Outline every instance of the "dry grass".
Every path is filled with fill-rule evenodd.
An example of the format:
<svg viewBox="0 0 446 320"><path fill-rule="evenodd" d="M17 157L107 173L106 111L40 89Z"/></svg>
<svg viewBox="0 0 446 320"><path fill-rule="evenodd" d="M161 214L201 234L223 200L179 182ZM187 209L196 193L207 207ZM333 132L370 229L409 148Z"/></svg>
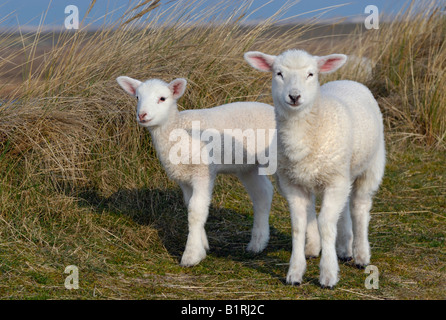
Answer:
<svg viewBox="0 0 446 320"><path fill-rule="evenodd" d="M0 297L5 298L266 298L444 298L444 234L445 190L444 186L445 114L445 19L436 8L441 2L433 2L430 14L407 12L396 22L381 25L379 30L357 30L348 35L306 39L305 32L317 30L319 25L274 27L274 23L280 20L280 12L259 25L248 27L241 25L250 10L242 7L230 17L217 17L225 2L204 14L197 11L198 1L170 2L158 15L152 12L161 1L140 1L141 6L128 11L112 29L60 33L3 34L0 40L0 79L7 79L0 86L0 92L8 98L0 104ZM276 196L272 216L272 239L267 253L254 257L243 252L252 222L249 199L237 181L229 177L220 178L215 190L211 218L208 224L211 245L215 249L205 261L195 268L186 270L176 265L185 242L187 218L179 190L165 175L156 157L148 133L137 126L134 120L134 101L118 88L115 78L121 74L143 79L156 77L168 80L178 77L188 78L188 90L180 102L182 109L205 108L228 102L247 100L270 102L270 76L253 71L242 59L246 50L259 50L272 54L296 47L306 48L316 55L337 52L369 57L375 64L371 79L353 65L346 66L343 71L324 79L347 78L364 82L372 88L385 116L389 154L389 163L383 187L377 197L371 234L376 264L384 270L382 290L373 293L363 288L363 273L344 265L340 290L330 293L317 288L317 261L309 262L307 281L300 289L283 285L290 248L288 212L283 198ZM63 288L63 269L70 264L78 265L83 271L81 290L72 293ZM219 23L204 23L214 13ZM418 261L420 255L429 263ZM418 145L405 150L409 144Z"/></svg>
<svg viewBox="0 0 446 320"><path fill-rule="evenodd" d="M446 16L439 10L443 9L434 1L429 3L421 13L416 14L409 8L407 13L390 24L384 25L379 35L374 36L366 41L371 44L370 54L377 63L373 77L372 86L379 97L379 102L389 119L393 119L393 125L398 128L401 133L416 135L424 144L444 150L446 142L446 93L444 89L446 85L446 43L445 39L446 29Z"/></svg>

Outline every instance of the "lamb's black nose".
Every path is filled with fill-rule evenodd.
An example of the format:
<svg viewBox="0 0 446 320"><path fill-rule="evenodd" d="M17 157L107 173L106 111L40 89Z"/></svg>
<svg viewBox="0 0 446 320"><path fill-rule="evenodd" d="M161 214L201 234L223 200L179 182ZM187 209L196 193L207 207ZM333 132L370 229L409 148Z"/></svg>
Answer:
<svg viewBox="0 0 446 320"><path fill-rule="evenodd" d="M299 95L289 95L289 97L293 104L296 104L299 99L301 96Z"/></svg>

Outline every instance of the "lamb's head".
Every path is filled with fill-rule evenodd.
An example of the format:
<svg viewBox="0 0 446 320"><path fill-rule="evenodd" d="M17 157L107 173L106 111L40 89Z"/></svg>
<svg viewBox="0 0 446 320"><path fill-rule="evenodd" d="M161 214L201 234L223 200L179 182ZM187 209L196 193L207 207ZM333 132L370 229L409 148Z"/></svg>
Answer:
<svg viewBox="0 0 446 320"><path fill-rule="evenodd" d="M161 80L155 79L148 80L144 82L124 76L119 76L117 81L122 88L129 94L136 97L138 99L136 117L138 122L141 126L148 127L158 126L166 123L173 108L177 108L176 102L184 93L187 83L186 79L175 79L169 84Z"/></svg>
<svg viewBox="0 0 446 320"><path fill-rule="evenodd" d="M329 73L335 71L346 62L347 56L340 54L334 54L320 57L311 55L303 50L288 50L277 56L268 55L260 52L247 52L244 56L246 61L253 67L261 71L273 72L272 85L272 92L274 103L276 108L281 108L281 112L293 112L297 110L302 110L312 106L319 93L319 84L318 77L319 73Z"/></svg>

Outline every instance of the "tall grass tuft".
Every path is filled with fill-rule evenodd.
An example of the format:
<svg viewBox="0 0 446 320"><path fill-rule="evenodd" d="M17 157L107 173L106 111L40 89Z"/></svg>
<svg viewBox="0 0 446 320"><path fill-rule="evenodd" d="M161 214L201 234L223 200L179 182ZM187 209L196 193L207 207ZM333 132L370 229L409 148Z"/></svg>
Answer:
<svg viewBox="0 0 446 320"><path fill-rule="evenodd" d="M377 62L371 84L387 117L389 117L397 131L413 138L421 140L423 144L434 147L444 149L446 144L446 79L446 16L441 5L441 1L431 1L419 3L413 1L408 7L404 13L400 13L392 23L383 23L378 33L368 32L365 40L368 44L369 55Z"/></svg>
<svg viewBox="0 0 446 320"><path fill-rule="evenodd" d="M257 100L264 91L265 82L250 73L242 58L244 52L258 41L265 51L276 51L280 47L291 47L301 31L292 29L276 39L262 39L265 31L280 19L281 10L267 20L253 27L243 27L248 7L242 7L231 15L220 15L228 4L221 2L213 11L204 13L197 10L202 1L170 1L166 6L154 12L160 2L146 1L135 5L112 27L90 31L86 28L73 32L10 35L11 40L3 50L19 48L11 53L10 58L20 53L26 54L27 60L21 65L23 83L7 95L11 98L0 105L0 142L3 158L33 163L27 176L37 175L57 189L84 186L111 192L123 181L116 181L116 161L121 161L129 171L142 166L141 161L146 161L146 167L158 165L146 132L138 128L134 120L134 101L121 92L115 80L118 75L127 75L141 79L157 77L168 81L176 77L186 77L189 82L187 93L180 102L184 109L211 107L220 104L241 100ZM39 55L37 48L45 41L51 43L47 50ZM150 155L150 161L140 156L142 152ZM21 69L14 65L15 72Z"/></svg>
<svg viewBox="0 0 446 320"><path fill-rule="evenodd" d="M113 27L101 28L94 32L85 28L75 32L20 34L10 34L2 38L2 52L8 55L0 61L0 69L5 73L22 71L23 83L9 94L10 99L0 105L0 141L3 159L31 160L37 170L57 185L92 183L103 157L114 157L118 151L134 156L134 162L141 150L150 150L150 138L134 123L134 102L121 93L115 82L116 76L127 75L141 79L157 77L167 80L182 76L190 80L186 96L180 102L184 109L203 108L240 100L259 100L271 103L268 75L250 71L242 57L245 51L254 49L276 54L286 49L297 47L308 26L272 28L280 19L280 15L290 7L285 6L270 18L254 26L244 24L249 14L249 4L228 15L225 1L216 6L212 12L198 11L202 1L170 1L163 7L160 1L141 1L128 10ZM430 2L426 11L416 11L413 3L391 23L382 23L379 30L356 32L343 41L337 41L331 50L368 57L374 63L372 79L347 68L336 77L346 77L364 82L372 88L380 103L391 131L438 148L445 148L446 126L446 103L445 82L446 46L445 42L446 20L438 2ZM24 63L5 69L6 62L13 59L18 53L26 56ZM46 51L39 51L38 46L44 41L51 43ZM351 47L350 41L356 41L361 45ZM108 183L103 181L100 187L108 187ZM96 4L92 1L89 10Z"/></svg>

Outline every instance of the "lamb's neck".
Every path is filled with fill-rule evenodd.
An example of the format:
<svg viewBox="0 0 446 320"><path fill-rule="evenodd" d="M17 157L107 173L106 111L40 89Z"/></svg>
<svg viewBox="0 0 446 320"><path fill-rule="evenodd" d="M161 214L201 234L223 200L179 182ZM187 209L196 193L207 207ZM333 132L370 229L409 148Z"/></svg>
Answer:
<svg viewBox="0 0 446 320"><path fill-rule="evenodd" d="M320 101L316 101L311 105L306 106L301 110L297 110L293 112L290 112L285 115L276 114L276 122L278 131L286 131L291 132L295 135L301 136L307 134L315 120L315 110L317 109L317 105Z"/></svg>
<svg viewBox="0 0 446 320"><path fill-rule="evenodd" d="M173 130L178 128L179 117L179 113L176 108L170 112L167 122L157 126L149 127L149 129L152 139L155 148L160 161L164 163L168 159L169 151L168 145L170 144L169 138L170 134Z"/></svg>
<svg viewBox="0 0 446 320"><path fill-rule="evenodd" d="M276 126L277 126L279 150L290 160L295 163L300 161L307 156L312 153L313 145L315 123L317 116L315 113L315 109L317 101L316 100L314 105L308 106L301 110L295 110L298 112L292 112L285 116L280 116L276 115Z"/></svg>

